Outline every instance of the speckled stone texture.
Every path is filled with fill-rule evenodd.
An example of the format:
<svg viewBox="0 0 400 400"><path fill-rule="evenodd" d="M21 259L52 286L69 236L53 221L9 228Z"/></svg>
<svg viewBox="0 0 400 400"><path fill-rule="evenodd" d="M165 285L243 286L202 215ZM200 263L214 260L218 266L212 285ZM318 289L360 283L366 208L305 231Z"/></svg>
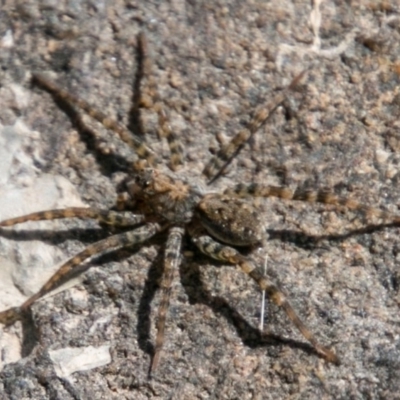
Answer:
<svg viewBox="0 0 400 400"><path fill-rule="evenodd" d="M19 188L33 184L41 175L67 180L74 189L75 201L98 207L109 207L115 202L117 185L123 177L130 155L128 147L87 117L81 130L48 93L30 84L31 72L40 71L138 132L137 124L130 114L137 63L137 33L146 31L153 61L153 73L173 127L185 145L187 163L182 173L200 174L206 160L250 119L255 108L283 87L304 68L310 68L307 79L241 154L215 188L223 188L238 182L285 183L291 187L330 188L335 192L396 213L400 202L399 172L400 164L400 8L392 1L290 1L178 1L63 1L5 0L0 15L0 124L9 127L20 121L37 135L22 150L35 161L22 163L27 179L11 183ZM238 269L209 261L185 238L185 255L175 281L167 325L166 340L158 372L150 382L147 378L155 332L154 325L159 299L157 284L162 272L163 235L140 248L127 249L94 259L78 285L34 305L31 320L0 331L0 340L17 348L0 373L0 399L400 399L400 228L336 208L266 199L264 219L269 238L267 248L250 253L258 264L268 257L268 274L284 289L292 303L322 344L331 345L342 359L341 367L325 364L275 305L267 304L264 336L259 335L260 294L253 282ZM1 242L43 241L67 258L88 244L113 232L86 221L56 221L14 235L1 233ZM111 361L97 367L62 375L52 356L58 349L109 349ZM156 118L150 111L141 116L148 142L168 158L167 145L157 143ZM2 347L1 360L8 359L10 348ZM72 192L63 192L65 205Z"/></svg>

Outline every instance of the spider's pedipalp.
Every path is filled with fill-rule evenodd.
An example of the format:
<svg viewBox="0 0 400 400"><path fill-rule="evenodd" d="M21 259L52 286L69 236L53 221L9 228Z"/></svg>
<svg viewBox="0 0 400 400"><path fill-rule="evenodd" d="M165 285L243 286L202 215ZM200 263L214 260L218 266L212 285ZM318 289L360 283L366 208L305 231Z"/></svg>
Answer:
<svg viewBox="0 0 400 400"><path fill-rule="evenodd" d="M298 316L280 289L266 278L261 268L256 267L252 262L242 255L233 247L223 245L217 242L209 236L195 231L192 234L192 239L196 246L205 254L215 259L237 265L257 283L262 291L266 292L273 302L284 310L288 317L302 334L312 345L317 353L321 355L327 361L335 364L339 364L340 360L333 351L319 344L315 337Z"/></svg>
<svg viewBox="0 0 400 400"><path fill-rule="evenodd" d="M308 70L304 70L299 74L297 75L285 89L275 96L272 100L258 108L248 127L242 130L233 137L229 143L220 149L216 156L212 157L201 173L208 179L208 184L210 184L216 180L225 170L230 163L239 153L252 136L269 120L276 110L286 99L290 91L296 87L302 79L307 71Z"/></svg>
<svg viewBox="0 0 400 400"><path fill-rule="evenodd" d="M163 229L162 225L155 223L150 223L137 229L119 234L114 235L88 246L84 250L73 257L63 264L53 276L44 284L40 290L25 301L20 307L8 309L4 311L0 312L0 323L7 325L20 318L18 314L31 306L34 302L59 286L61 281L67 277L74 269L88 259L96 255L112 249L134 245L145 241Z"/></svg>
<svg viewBox="0 0 400 400"><path fill-rule="evenodd" d="M26 222L31 221L52 220L56 219L69 218L92 219L96 220L101 223L109 225L121 227L138 225L144 221L144 216L139 214L133 214L130 212L120 212L90 208L84 208L73 207L65 209L58 209L42 211L29 214L19 217L4 220L0 222L0 227L7 227Z"/></svg>
<svg viewBox="0 0 400 400"><path fill-rule="evenodd" d="M184 233L184 228L175 226L171 228L169 232L165 250L164 269L164 274L160 286L162 291L158 314L157 322L156 326L157 330L157 334L153 358L150 368L150 373L156 369L160 358L160 355L164 341L166 317L167 315L171 293L171 286L174 279L174 276L178 270L180 260L182 240Z"/></svg>

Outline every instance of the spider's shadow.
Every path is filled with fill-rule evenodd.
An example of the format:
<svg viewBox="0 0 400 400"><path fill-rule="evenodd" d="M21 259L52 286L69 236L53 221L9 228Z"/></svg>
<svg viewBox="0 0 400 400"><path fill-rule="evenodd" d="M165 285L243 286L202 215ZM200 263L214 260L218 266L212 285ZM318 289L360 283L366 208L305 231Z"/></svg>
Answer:
<svg viewBox="0 0 400 400"><path fill-rule="evenodd" d="M206 288L202 281L200 269L203 260L205 264L210 264L215 267L222 265L201 254L196 254L198 262L188 261L183 258L179 269L180 281L189 299L189 304L203 304L212 309L215 313L220 315L235 327L244 344L250 347L258 347L268 345L278 345L283 343L312 352L312 347L306 344L288 339L284 339L274 335L265 335L260 333L258 329L249 324L224 298L212 296ZM159 287L159 283L162 278L163 272L163 255L161 251L158 256L149 268L147 278L140 302L138 312L137 338L139 347L151 357L154 356L155 347L151 339L151 304ZM200 252L194 249L196 253Z"/></svg>
<svg viewBox="0 0 400 400"><path fill-rule="evenodd" d="M213 296L206 288L201 277L201 260L213 267L217 267L223 265L209 259L206 256L200 255L197 259L200 263L191 261L187 263L182 263L180 274L182 283L189 298L190 304L203 304L211 308L215 314L219 315L227 320L227 322L235 328L237 333L244 345L253 348L269 346L279 346L283 344L295 348L300 348L310 353L314 352L313 348L306 343L286 338L276 335L263 333L256 327L251 324L233 307L229 303L226 299L220 296Z"/></svg>
<svg viewBox="0 0 400 400"><path fill-rule="evenodd" d="M77 266L71 271L60 279L57 285L53 287L53 291L67 282L72 279L87 272L93 265L94 262L96 266L105 266L111 262L122 262L139 251L141 247L140 245L134 245L126 248L128 251L119 251L122 249L115 249L96 257L92 260ZM40 329L33 319L31 308L25 310L21 318L22 328L22 346L21 353L23 357L29 356L40 341ZM98 229L86 233L87 241L91 237L93 243L93 231L97 240L108 237L107 230ZM151 238L147 243L149 245L160 245L160 237ZM26 233L30 236L38 231L20 231L15 233L22 235ZM152 276L152 279L148 280L150 285L154 285L158 276ZM62 231L61 236L66 234L70 235L68 231ZM79 229L80 234L84 234L85 230ZM58 235L57 243L61 241L60 235ZM149 273L155 270L151 267ZM39 232L43 234L44 231Z"/></svg>
<svg viewBox="0 0 400 400"><path fill-rule="evenodd" d="M202 254L192 245L187 243L188 239L185 244L196 253L196 262L188 261L183 258L180 267L180 280L189 299L190 304L203 304L212 309L214 313L219 315L226 319L228 323L234 326L243 343L250 348L287 345L293 348L300 349L310 354L319 356L313 347L305 341L299 341L268 333L263 333L256 327L252 325L221 296L212 296L202 281L200 268L203 263L216 267L223 265ZM152 342L150 333L151 329L151 303L158 289L158 282L162 279L163 271L163 251L158 256L154 261L148 271L148 276L139 305L137 330L139 347L151 357L154 357L154 346ZM320 242L324 240L336 242L341 242L353 236L378 231L387 227L399 226L397 224L372 225L342 234L314 237L301 232L288 230L280 231L268 231L271 239L279 239L284 242L289 242L297 246L311 250L320 246Z"/></svg>
<svg viewBox="0 0 400 400"><path fill-rule="evenodd" d="M392 223L380 224L375 224L367 225L364 227L353 229L343 233L316 236L308 235L303 232L288 230L278 230L268 229L267 232L269 240L279 240L283 242L290 243L298 247L309 250L313 250L320 246L320 243L324 241L342 242L352 237L366 234L370 234L387 228L399 227L399 223Z"/></svg>
<svg viewBox="0 0 400 400"><path fill-rule="evenodd" d="M238 335L246 346L253 348L269 346L278 346L285 345L302 350L310 354L317 354L312 346L306 342L289 339L277 335L261 333L258 328L253 326L222 297L218 296L212 296L203 283L200 269L202 264L210 264L215 267L222 265L199 253L186 239L184 244L195 252L197 261L188 261L183 258L179 270L181 283L189 299L190 304L203 304L212 309L214 313L219 315L226 319L228 323L234 326ZM164 252L160 251L148 270L147 277L143 291L141 295L138 309L137 338L139 347L151 357L154 355L154 345L151 339L151 305L158 289L163 273L163 258ZM398 224L386 224L370 226L339 235L327 235L316 238L297 231L269 231L270 238L274 239L278 238L284 242L289 242L309 250L318 247L321 240L330 240L336 242L340 242L352 236L364 233L369 233L389 227L398 226ZM33 320L29 309L22 320L23 335L22 346L22 353L24 357L29 355L40 340L40 333ZM106 264L111 261L116 262L123 261L137 252L141 246L134 245L125 252L112 251L95 258L96 265ZM54 237L54 232L42 231L25 231L13 232L0 230L1 236L7 236L24 238L24 233L31 237L36 233L53 234L53 242L57 236L56 242L71 236L71 231L61 231ZM108 236L107 229L89 230L78 229L79 234L87 240L93 242L93 234L97 239ZM82 274L90 268L93 263L90 262L79 267L60 281L60 285L77 275ZM161 249L166 240L166 233L161 233L149 241L146 245L156 245Z"/></svg>
<svg viewBox="0 0 400 400"><path fill-rule="evenodd" d="M180 265L180 281L189 299L189 304L203 304L212 309L215 314L219 315L227 320L229 324L234 326L238 335L246 346L252 348L287 345L291 347L301 349L310 354L316 354L314 348L307 343L282 337L277 335L261 333L258 328L252 325L233 307L229 304L227 300L219 296L212 296L203 283L200 269L203 262L217 268L222 265L199 253L199 251L194 249L196 253L196 259L200 262L187 261L183 259ZM151 326L151 303L158 289L158 282L161 280L163 272L163 256L162 252L152 264L148 272L148 277L140 301L138 313L137 338L139 347L152 358L154 355L155 348L150 336Z"/></svg>
<svg viewBox="0 0 400 400"><path fill-rule="evenodd" d="M77 240L82 243L87 245L103 239L111 235L106 230L99 228L71 228L69 229L64 229L55 231L48 229L32 229L6 230L0 229L0 237L21 242L25 241L29 242L34 240L46 243L52 246L57 246L69 240Z"/></svg>

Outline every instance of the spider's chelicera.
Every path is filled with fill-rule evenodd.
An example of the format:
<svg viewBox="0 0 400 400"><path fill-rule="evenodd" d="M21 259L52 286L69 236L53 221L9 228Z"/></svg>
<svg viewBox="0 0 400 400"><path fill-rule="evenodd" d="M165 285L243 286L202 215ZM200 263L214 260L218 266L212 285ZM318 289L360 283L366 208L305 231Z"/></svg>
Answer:
<svg viewBox="0 0 400 400"><path fill-rule="evenodd" d="M60 88L39 73L33 76L35 82L61 99L79 107L114 132L134 149L138 159L132 167L132 179L127 183L130 211L118 211L89 208L72 208L39 212L0 222L2 228L29 221L46 220L61 218L90 218L109 225L131 227L133 229L109 237L91 245L64 263L36 294L27 299L22 305L0 312L0 323L9 325L20 319L26 310L37 300L58 286L71 271L93 256L108 250L142 243L161 231L167 232L164 260L164 272L161 284L162 295L156 324L157 336L150 371L154 371L158 364L164 339L164 332L173 276L180 260L183 234L188 234L195 245L201 252L214 259L238 266L255 281L274 303L283 309L291 321L311 344L319 355L329 362L339 364L339 359L333 351L319 344L311 332L298 316L280 289L266 277L261 266L256 266L248 257L241 254L237 247L255 245L263 241L265 234L259 213L249 199L255 197L277 197L289 200L297 200L345 206L350 209L362 211L367 214L399 222L400 218L380 210L362 205L351 199L340 198L328 191L293 191L289 188L254 184L234 186L226 189L220 194L205 189L223 173L227 166L260 127L265 124L276 109L286 98L289 92L298 85L304 76L304 71L294 78L290 85L269 102L258 109L248 127L241 131L210 160L203 171L204 189L199 185L194 185L176 172L182 162L182 148L170 126L159 99L151 107L157 112L161 135L167 139L171 153L170 172L163 168L153 150L119 123L111 119L81 99ZM145 36L141 34L138 41L139 49L148 67L148 60ZM153 94L157 95L153 86Z"/></svg>

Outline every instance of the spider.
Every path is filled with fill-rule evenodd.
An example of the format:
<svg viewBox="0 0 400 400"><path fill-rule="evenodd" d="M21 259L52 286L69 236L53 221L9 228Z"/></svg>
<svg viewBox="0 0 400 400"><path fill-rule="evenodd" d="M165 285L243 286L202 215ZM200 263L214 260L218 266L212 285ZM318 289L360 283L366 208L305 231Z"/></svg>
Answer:
<svg viewBox="0 0 400 400"><path fill-rule="evenodd" d="M160 285L162 293L156 325L157 333L149 373L154 372L158 366L163 345L167 313L169 306L173 273L179 266L183 236L187 233L196 247L204 254L214 259L238 266L256 282L275 304L283 309L289 319L311 344L317 353L328 362L339 365L340 360L333 350L320 344L295 311L281 290L265 276L262 269L241 253L237 248L252 246L262 242L265 236L257 210L250 200L254 197L276 197L287 200L297 200L342 206L382 218L387 218L399 223L400 218L386 212L363 205L354 200L340 197L328 191L314 191L294 190L284 187L240 184L218 193L205 189L221 176L229 164L257 131L261 128L303 78L306 70L293 79L290 85L257 110L247 128L243 129L211 159L202 172L202 179L206 184L195 184L177 172L183 161L183 150L169 124L168 118L161 105L154 82L149 79L155 102L147 104L157 112L160 134L167 139L171 154L169 168L164 167L153 150L121 124L109 118L83 100L60 88L41 74L34 74L33 78L36 83L59 98L76 106L86 112L93 118L115 133L134 150L138 158L132 165L131 180L127 182L127 191L120 201L129 211L119 211L91 208L72 208L44 211L1 221L0 227L8 227L25 222L63 218L83 218L94 219L101 223L119 227L132 227L128 231L114 235L90 245L78 254L66 261L52 277L39 290L21 305L0 312L0 323L10 325L21 319L33 303L54 289L83 263L95 255L113 249L144 243L153 236L163 231L167 232L164 260L164 275ZM138 35L138 50L142 55L145 68L150 69L146 37L143 33Z"/></svg>

